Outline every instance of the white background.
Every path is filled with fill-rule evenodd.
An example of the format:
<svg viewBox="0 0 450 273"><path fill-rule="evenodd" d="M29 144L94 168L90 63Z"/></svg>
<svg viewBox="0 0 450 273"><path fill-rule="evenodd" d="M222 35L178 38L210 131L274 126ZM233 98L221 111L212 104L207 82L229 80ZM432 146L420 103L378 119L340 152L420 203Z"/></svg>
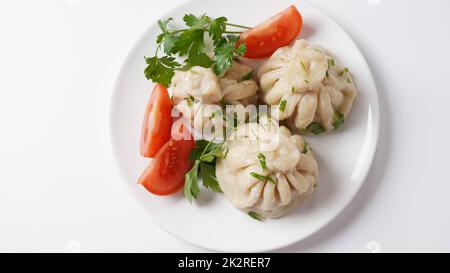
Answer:
<svg viewBox="0 0 450 273"><path fill-rule="evenodd" d="M24 1L0 0L0 251L204 251L175 238L151 222L138 207L119 175L110 149L108 129L108 109L115 75L127 51L143 31L164 13L182 1L178 0L151 1L147 0L60 0ZM338 218L322 230L304 241L280 250L286 252L347 252L450 251L450 161L447 157L450 150L449 107L450 93L449 65L450 61L450 1L442 0L425 1L389 0L316 0L310 2L329 15L351 35L365 56L372 70L379 92L381 108L381 134L375 162L367 180L358 196Z"/></svg>

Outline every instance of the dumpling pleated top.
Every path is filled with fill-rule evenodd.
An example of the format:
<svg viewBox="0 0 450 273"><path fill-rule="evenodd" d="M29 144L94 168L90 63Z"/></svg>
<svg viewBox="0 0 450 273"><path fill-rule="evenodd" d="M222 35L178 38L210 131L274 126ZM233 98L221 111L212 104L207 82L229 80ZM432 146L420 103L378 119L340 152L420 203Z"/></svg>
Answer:
<svg viewBox="0 0 450 273"><path fill-rule="evenodd" d="M269 105L276 105L280 107L272 107L272 116L282 120L286 120L286 124L302 131L309 131L315 134L333 130L339 128L352 107L357 91L350 73L349 69L344 66L327 51L318 45L311 45L304 39L295 41L293 46L279 48L268 60L263 63L258 72L262 100Z"/></svg>
<svg viewBox="0 0 450 273"><path fill-rule="evenodd" d="M225 196L233 206L245 212L254 212L265 218L276 218L282 216L289 210L297 206L314 191L317 186L318 172L318 166L310 148L300 135L291 135L290 130L283 126L279 127L277 123L267 116L261 116L258 123L254 122L242 124L235 131L225 142L224 147L227 151L225 157L218 160L216 164L216 175L221 188Z"/></svg>

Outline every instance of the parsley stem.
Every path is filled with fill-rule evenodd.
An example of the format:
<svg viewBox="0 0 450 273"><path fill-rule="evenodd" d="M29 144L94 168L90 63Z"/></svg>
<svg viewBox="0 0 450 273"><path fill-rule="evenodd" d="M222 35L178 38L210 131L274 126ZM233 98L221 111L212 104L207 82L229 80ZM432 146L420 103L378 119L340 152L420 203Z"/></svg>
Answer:
<svg viewBox="0 0 450 273"><path fill-rule="evenodd" d="M231 26L241 28L247 29L251 29L253 28L241 25L229 23L226 23L227 26Z"/></svg>
<svg viewBox="0 0 450 273"><path fill-rule="evenodd" d="M174 34L182 32L189 30L190 29L179 29L181 30L177 30L170 32L168 33L170 34Z"/></svg>
<svg viewBox="0 0 450 273"><path fill-rule="evenodd" d="M213 138L207 145L204 149L201 155L200 156L200 160L201 160L203 156L211 144L214 142L215 138Z"/></svg>
<svg viewBox="0 0 450 273"><path fill-rule="evenodd" d="M239 31L226 31L223 33L232 34L240 34L243 32Z"/></svg>
<svg viewBox="0 0 450 273"><path fill-rule="evenodd" d="M156 49L155 54L154 58L155 57L159 56L158 55L158 53L162 44L161 42L160 45L159 43Z"/></svg>

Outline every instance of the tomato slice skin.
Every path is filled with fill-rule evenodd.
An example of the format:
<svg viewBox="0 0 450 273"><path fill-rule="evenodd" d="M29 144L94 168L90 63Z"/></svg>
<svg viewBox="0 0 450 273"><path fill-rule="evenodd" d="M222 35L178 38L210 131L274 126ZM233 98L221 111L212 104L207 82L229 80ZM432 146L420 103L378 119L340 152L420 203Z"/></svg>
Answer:
<svg viewBox="0 0 450 273"><path fill-rule="evenodd" d="M269 56L279 48L290 44L297 37L301 30L303 21L300 13L294 5L293 5L279 13L252 29L245 32L241 35L241 39L246 43L247 51L244 57L249 58L263 58Z"/></svg>
<svg viewBox="0 0 450 273"><path fill-rule="evenodd" d="M141 151L141 155L145 157L154 157L164 144L170 140L170 134L172 123L171 113L172 109L171 102L167 88L160 84L156 84L153 90L148 103L142 126L140 149Z"/></svg>
<svg viewBox="0 0 450 273"><path fill-rule="evenodd" d="M195 142L189 133L189 139L184 139L180 137L172 137L159 151L156 156L151 162L137 182L142 185L151 193L162 196L174 193L184 187L185 175L192 167L192 162L189 158L190 154L195 147ZM181 125L174 129L175 131L182 132L186 130L184 125Z"/></svg>

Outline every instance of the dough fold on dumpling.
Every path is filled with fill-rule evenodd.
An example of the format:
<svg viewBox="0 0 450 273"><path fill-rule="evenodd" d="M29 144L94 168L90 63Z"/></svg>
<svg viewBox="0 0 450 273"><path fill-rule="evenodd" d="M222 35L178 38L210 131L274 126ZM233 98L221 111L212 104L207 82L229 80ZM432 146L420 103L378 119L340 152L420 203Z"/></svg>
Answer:
<svg viewBox="0 0 450 273"><path fill-rule="evenodd" d="M224 194L234 207L245 212L254 212L265 218L276 218L281 216L298 205L310 195L317 188L318 167L311 150L300 135L292 135L286 127L278 127L277 122L266 116L259 117L259 123L248 123L240 125L226 141L223 148L227 150L225 158L218 159L216 165L216 173L217 179Z"/></svg>
<svg viewBox="0 0 450 273"><path fill-rule="evenodd" d="M314 133L333 130L339 128L352 107L357 91L349 70L333 57L331 53L316 45L311 45L305 40L297 40L294 45L280 48L266 61L262 65L257 73L261 89L261 97L264 102L279 107L272 107L271 115L280 120L286 120L289 127L299 129L301 132L305 130Z"/></svg>
<svg viewBox="0 0 450 273"><path fill-rule="evenodd" d="M235 61L230 69L227 70L223 75L217 76L211 68L207 68L196 66L186 71L176 71L172 81L171 86L173 93L173 101L174 109L180 112L185 118L189 119L193 122L193 126L197 131L201 131L207 128L224 126L222 109L224 104L242 105L245 106L256 103L258 98L258 86L252 75L252 70L249 66Z"/></svg>

